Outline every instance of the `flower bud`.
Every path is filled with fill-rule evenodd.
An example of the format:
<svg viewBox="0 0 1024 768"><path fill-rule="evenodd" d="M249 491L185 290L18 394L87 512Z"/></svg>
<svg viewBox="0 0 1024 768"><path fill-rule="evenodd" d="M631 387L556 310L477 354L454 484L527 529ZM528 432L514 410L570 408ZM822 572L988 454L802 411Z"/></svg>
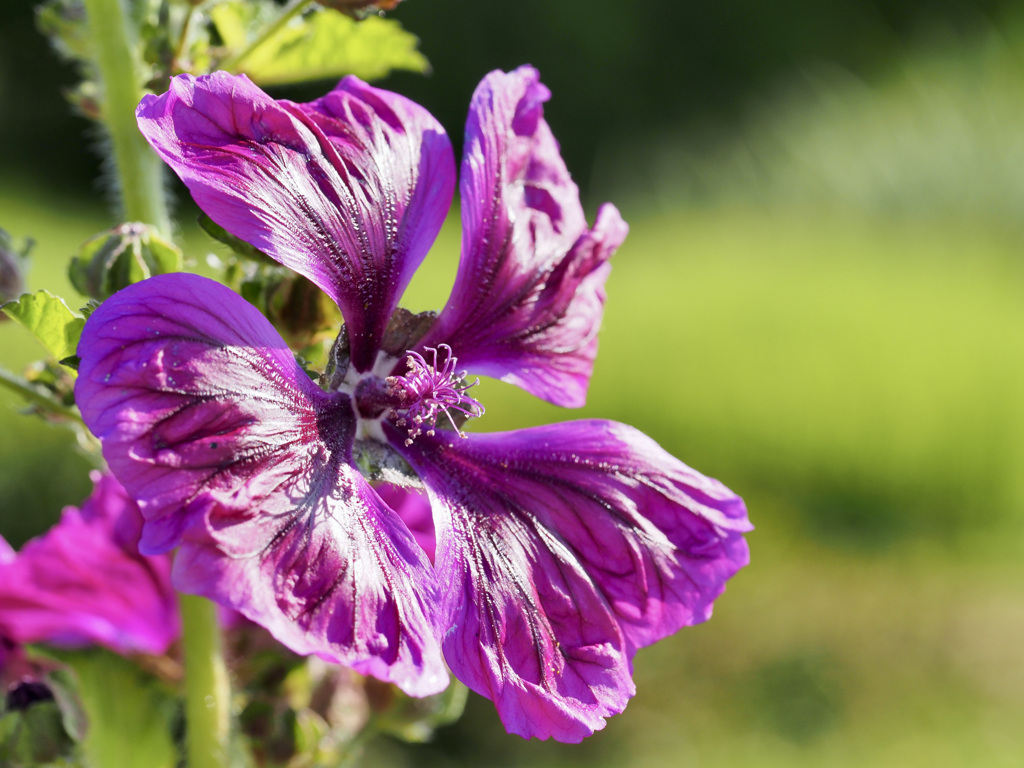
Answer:
<svg viewBox="0 0 1024 768"><path fill-rule="evenodd" d="M24 276L28 252L32 245L32 241L28 239L20 252L16 249L8 233L0 227L0 305L15 298L24 292ZM0 313L0 321L6 320L6 314Z"/></svg>
<svg viewBox="0 0 1024 768"><path fill-rule="evenodd" d="M157 274L181 270L182 256L180 250L169 241L163 238L155 228L142 223L130 222L118 226L92 238L82 245L78 255L73 257L69 266L69 278L76 289L86 295L101 300L106 299L118 290Z"/></svg>
<svg viewBox="0 0 1024 768"><path fill-rule="evenodd" d="M441 693L421 698L410 697L393 685L387 684L372 678L366 678L365 686L375 728L380 732L411 743L422 743L430 740L438 728L454 723L462 716L469 691L463 683L453 679L450 685Z"/></svg>
<svg viewBox="0 0 1024 768"><path fill-rule="evenodd" d="M340 320L335 306L320 289L306 278L282 267L257 264L249 265L241 282L240 289L242 296L257 307L266 316L293 347L300 350L316 343L323 335L332 336L331 330L336 328Z"/></svg>

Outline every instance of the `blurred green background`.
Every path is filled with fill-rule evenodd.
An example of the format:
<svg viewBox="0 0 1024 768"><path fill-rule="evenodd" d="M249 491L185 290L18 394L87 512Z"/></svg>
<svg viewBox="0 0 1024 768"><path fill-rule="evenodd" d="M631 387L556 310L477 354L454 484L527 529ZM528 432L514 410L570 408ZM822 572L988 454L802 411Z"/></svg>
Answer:
<svg viewBox="0 0 1024 768"><path fill-rule="evenodd" d="M492 381L479 390L489 412L477 428L496 430L588 415L637 425L689 464L722 480L746 498L756 530L750 537L752 564L731 583L712 620L639 653L635 663L638 694L625 713L579 747L527 742L503 734L490 703L474 697L465 718L424 747L378 741L366 764L460 766L1018 766L1024 764L1024 208L1024 21L1010 3L919 0L723 0L717 3L652 0L641 7L605 0L458 2L454 0L406 0L393 15L418 34L435 70L431 76L397 75L384 83L417 99L440 117L457 142L472 88L487 70L533 62L555 94L546 112L592 213L602 200L616 201L631 225L631 235L616 257L589 404L581 413L560 411ZM38 240L30 283L72 296L62 269L76 245L107 223L96 137L68 113L58 91L75 80L32 31L30 3L12 0L0 8L0 227ZM84 464L66 434L23 417L8 398L0 402L0 529L16 544L43 528L88 490ZM458 255L458 221L449 224L403 303L413 309L438 308L451 284ZM18 368L39 353L25 335L7 323L0 328L4 364ZM195 260L216 248L186 224L182 233ZM325 89L319 84L278 94L308 98ZM192 221L191 203L181 199L180 220Z"/></svg>

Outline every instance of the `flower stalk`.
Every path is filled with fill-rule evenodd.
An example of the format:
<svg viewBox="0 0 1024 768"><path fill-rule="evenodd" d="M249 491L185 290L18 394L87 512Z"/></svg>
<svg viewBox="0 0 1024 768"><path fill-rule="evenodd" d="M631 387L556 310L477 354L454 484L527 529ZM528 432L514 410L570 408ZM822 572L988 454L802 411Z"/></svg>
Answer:
<svg viewBox="0 0 1024 768"><path fill-rule="evenodd" d="M226 763L230 725L230 687L221 647L221 638L215 604L204 598L180 593L179 600L183 629L183 646L185 681L186 744L189 768L222 768Z"/></svg>
<svg viewBox="0 0 1024 768"><path fill-rule="evenodd" d="M33 405L50 414L82 424L82 417L76 408L66 406L54 399L26 380L0 367L0 386L10 390L18 394Z"/></svg>
<svg viewBox="0 0 1024 768"><path fill-rule="evenodd" d="M84 0L96 51L96 61L102 85L102 103L101 118L110 135L121 206L120 219L154 224L165 235L170 233L171 227L164 191L162 164L139 132L135 118L135 108L143 94L140 74L142 69L136 32L127 14L123 0Z"/></svg>

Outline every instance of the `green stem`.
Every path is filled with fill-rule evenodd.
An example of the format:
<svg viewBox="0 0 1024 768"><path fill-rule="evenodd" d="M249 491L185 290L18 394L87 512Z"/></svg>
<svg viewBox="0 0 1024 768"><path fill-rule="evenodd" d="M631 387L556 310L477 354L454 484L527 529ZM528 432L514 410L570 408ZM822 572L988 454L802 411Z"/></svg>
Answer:
<svg viewBox="0 0 1024 768"><path fill-rule="evenodd" d="M285 8L281 15L259 32L253 40L243 49L220 62L219 67L224 70L236 72L240 64L258 48L287 24L293 18L300 13L314 1L312 0L294 0L291 4Z"/></svg>
<svg viewBox="0 0 1024 768"><path fill-rule="evenodd" d="M179 599L183 625L183 649L186 692L185 703L188 768L223 768L227 760L230 723L230 689L221 647L220 631L215 604L198 596L180 594Z"/></svg>
<svg viewBox="0 0 1024 768"><path fill-rule="evenodd" d="M141 84L143 71L136 31L127 15L123 0L85 0L92 38L96 45L96 59L102 86L102 119L110 135L117 172L122 209L120 219L130 221L138 221L154 225L166 235L170 234L170 220L164 194L162 163L148 145L138 129L135 119L135 109L143 94Z"/></svg>
<svg viewBox="0 0 1024 768"><path fill-rule="evenodd" d="M0 367L0 385L17 393L30 402L48 412L79 423L83 423L81 416L77 409L65 406L52 398L26 380L19 377Z"/></svg>
<svg viewBox="0 0 1024 768"><path fill-rule="evenodd" d="M176 71L184 71L180 64L183 57L187 42L190 26L196 11L194 6L191 5L183 22L179 40L173 55L172 66L172 73Z"/></svg>

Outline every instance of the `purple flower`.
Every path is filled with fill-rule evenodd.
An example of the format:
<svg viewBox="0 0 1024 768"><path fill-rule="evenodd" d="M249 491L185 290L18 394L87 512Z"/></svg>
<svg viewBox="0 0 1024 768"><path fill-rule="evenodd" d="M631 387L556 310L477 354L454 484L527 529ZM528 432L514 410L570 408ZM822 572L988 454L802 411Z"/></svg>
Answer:
<svg viewBox="0 0 1024 768"><path fill-rule="evenodd" d="M143 522L137 506L114 477L94 471L91 476L96 488L80 508L66 507L59 523L45 534L28 542L17 554L0 538L0 636L16 644L43 643L68 647L98 644L122 654L137 652L163 654L181 633L174 591L170 582L170 558L141 556L137 548Z"/></svg>
<svg viewBox="0 0 1024 768"><path fill-rule="evenodd" d="M435 320L396 312L397 302L444 221L454 190L454 158L443 128L421 106L350 77L323 98L305 105L272 100L243 76L175 77L167 94L145 98L137 111L142 132L216 223L313 281L337 303L347 321L322 387L312 382L267 320L230 290L205 278L181 274L156 277L115 294L90 317L81 341L77 400L111 467L145 515L141 549L154 554L178 547L173 576L177 588L210 597L260 623L293 650L349 665L419 696L438 692L448 683L446 665L470 688L493 699L509 732L577 742L624 708L633 691L631 660L637 649L707 617L726 580L749 561L743 532L751 530L741 498L683 464L635 429L611 421L578 421L506 433L466 434L461 425L484 411L470 393L464 370L500 378L561 406L582 406L595 357L610 257L628 231L614 206L604 205L590 228L541 108L550 95L531 67L486 76L471 101L460 184L463 224L462 258L450 300ZM400 516L407 501L372 486L381 482L422 488L433 512L433 529L413 534Z"/></svg>

